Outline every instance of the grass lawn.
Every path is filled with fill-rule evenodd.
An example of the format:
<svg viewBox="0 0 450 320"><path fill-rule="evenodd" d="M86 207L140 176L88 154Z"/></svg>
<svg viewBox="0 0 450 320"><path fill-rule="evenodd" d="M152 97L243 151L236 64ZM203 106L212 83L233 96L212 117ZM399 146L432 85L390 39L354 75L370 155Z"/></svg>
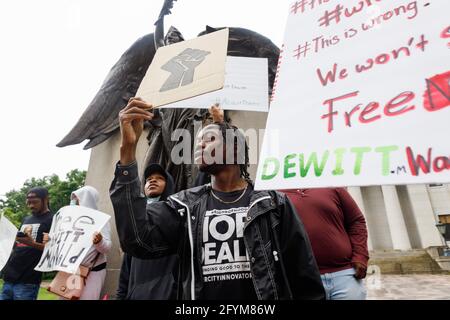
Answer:
<svg viewBox="0 0 450 320"><path fill-rule="evenodd" d="M41 287L39 291L38 298L38 300L58 300L58 297L55 295L49 292L44 288ZM3 280L0 279L0 287L3 287Z"/></svg>

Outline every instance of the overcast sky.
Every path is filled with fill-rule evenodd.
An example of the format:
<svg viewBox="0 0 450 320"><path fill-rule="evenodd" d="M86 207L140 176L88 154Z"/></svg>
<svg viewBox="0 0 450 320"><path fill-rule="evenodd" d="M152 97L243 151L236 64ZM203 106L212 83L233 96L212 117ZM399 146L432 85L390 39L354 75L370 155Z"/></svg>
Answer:
<svg viewBox="0 0 450 320"><path fill-rule="evenodd" d="M164 0L10 0L0 2L0 32L2 44L0 54L1 123L0 128L1 155L0 160L0 196L12 189L20 187L26 179L55 173L64 178L66 173L74 168L87 170L90 152L81 150L84 144L60 149L55 146L71 129L95 95L108 72L124 51L138 38L154 31L154 24ZM207 24L216 27L224 26L249 28L270 38L276 45L281 46L290 0L177 0L172 14L166 21L166 32L171 24L176 26L187 39L195 37Z"/></svg>

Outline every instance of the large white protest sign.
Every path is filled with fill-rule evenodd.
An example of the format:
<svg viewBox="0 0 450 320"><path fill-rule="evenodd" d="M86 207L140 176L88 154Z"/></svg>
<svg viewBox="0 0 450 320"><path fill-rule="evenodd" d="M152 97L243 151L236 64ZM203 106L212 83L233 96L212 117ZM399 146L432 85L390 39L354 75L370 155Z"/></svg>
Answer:
<svg viewBox="0 0 450 320"><path fill-rule="evenodd" d="M218 102L223 110L235 110L252 111L267 112L269 100L268 94L268 63L267 58L258 58L236 57L228 56L226 64L225 83L223 89L167 105L162 107L167 108L208 108Z"/></svg>
<svg viewBox="0 0 450 320"><path fill-rule="evenodd" d="M4 215L0 215L0 272L4 268L9 258L13 248L18 230Z"/></svg>
<svg viewBox="0 0 450 320"><path fill-rule="evenodd" d="M194 39L159 48L156 53L150 66L144 78L141 83L136 95L151 103L156 107L166 104L178 101L223 88L225 76L225 66L228 44L229 29L224 29Z"/></svg>
<svg viewBox="0 0 450 320"><path fill-rule="evenodd" d="M426 183L450 181L449 145L450 127L450 23L449 19L450 1L372 0L321 1L308 0L292 2L278 72L276 89L269 113L266 133L260 157L256 185L256 189Z"/></svg>
<svg viewBox="0 0 450 320"><path fill-rule="evenodd" d="M100 231L106 224L110 218L110 216L99 211L80 206L67 206L60 209L54 216L51 229L49 234L50 240L46 245L40 261L34 270L45 272L54 271L56 270L71 273L75 273L92 245L93 234Z"/></svg>

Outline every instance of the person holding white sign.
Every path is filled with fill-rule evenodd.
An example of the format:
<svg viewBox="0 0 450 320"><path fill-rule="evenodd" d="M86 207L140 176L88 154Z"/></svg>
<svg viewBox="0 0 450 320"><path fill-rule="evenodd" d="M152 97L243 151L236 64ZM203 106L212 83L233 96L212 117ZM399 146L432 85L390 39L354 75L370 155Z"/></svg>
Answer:
<svg viewBox="0 0 450 320"><path fill-rule="evenodd" d="M36 266L41 258L44 248L43 239L44 233L49 231L51 227L53 216L49 208L49 202L48 189L37 187L29 190L27 194L26 203L32 214L24 219L16 238L16 243L12 253L7 263L2 272L4 283L0 296L0 300L36 300L38 295L42 277L42 273L34 270Z"/></svg>
<svg viewBox="0 0 450 320"><path fill-rule="evenodd" d="M110 225L109 221L102 230L101 232L95 232L92 237L92 245L82 262L81 265L89 267L90 271L83 291L79 300L99 300L106 276L106 272L107 260L106 255L112 247L112 243L110 237ZM71 205L77 205L96 210L98 210L97 202L99 198L98 191L94 188L90 186L85 186L71 193ZM46 243L50 240L48 234L44 234L44 242Z"/></svg>
<svg viewBox="0 0 450 320"><path fill-rule="evenodd" d="M130 103L120 112L120 123L122 139L120 158L110 190L121 247L125 252L140 258L154 258L180 252L180 299L240 299L276 300L281 299L325 299L325 292L306 232L291 203L284 194L274 191L255 191L247 173L248 160L248 149L243 133L226 122L216 121L203 128L197 137L195 157L201 171L211 173L211 183L183 191L169 197L168 201L162 201L146 207L146 198L142 195L135 152L138 140L142 133L144 120L152 120L151 105L139 99L130 99ZM211 108L213 115L219 110Z"/></svg>

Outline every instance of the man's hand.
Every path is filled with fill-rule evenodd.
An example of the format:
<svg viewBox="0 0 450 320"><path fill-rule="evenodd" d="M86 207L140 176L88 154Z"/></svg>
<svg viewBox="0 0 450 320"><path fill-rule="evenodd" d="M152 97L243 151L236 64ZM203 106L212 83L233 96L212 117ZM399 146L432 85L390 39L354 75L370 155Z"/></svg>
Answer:
<svg viewBox="0 0 450 320"><path fill-rule="evenodd" d="M355 262L354 261L353 266L355 270L355 275L354 275L356 279L363 279L366 277L367 267L361 263L357 262Z"/></svg>
<svg viewBox="0 0 450 320"><path fill-rule="evenodd" d="M98 244L102 241L103 237L101 233L97 232L95 232L93 236L93 243L94 245Z"/></svg>
<svg viewBox="0 0 450 320"><path fill-rule="evenodd" d="M20 243L31 247L39 250L43 251L45 247L45 244L34 241L34 239L28 234L24 234L27 236L23 237L16 237L16 241Z"/></svg>
<svg viewBox="0 0 450 320"><path fill-rule="evenodd" d="M42 242L45 246L50 240L50 238L48 233L43 233L43 242Z"/></svg>
<svg viewBox="0 0 450 320"><path fill-rule="evenodd" d="M222 108L221 108L219 104L215 104L209 108L209 112L212 118L214 123L223 123L224 121L224 112Z"/></svg>
<svg viewBox="0 0 450 320"><path fill-rule="evenodd" d="M16 241L22 244L29 246L33 246L34 242L33 238L28 234L26 232L24 237L16 237Z"/></svg>
<svg viewBox="0 0 450 320"><path fill-rule="evenodd" d="M127 165L135 161L136 146L144 128L144 120L153 120L153 115L149 110L153 109L152 105L145 102L139 98L131 98L125 108L119 113L119 117L121 136L120 161L121 165Z"/></svg>

